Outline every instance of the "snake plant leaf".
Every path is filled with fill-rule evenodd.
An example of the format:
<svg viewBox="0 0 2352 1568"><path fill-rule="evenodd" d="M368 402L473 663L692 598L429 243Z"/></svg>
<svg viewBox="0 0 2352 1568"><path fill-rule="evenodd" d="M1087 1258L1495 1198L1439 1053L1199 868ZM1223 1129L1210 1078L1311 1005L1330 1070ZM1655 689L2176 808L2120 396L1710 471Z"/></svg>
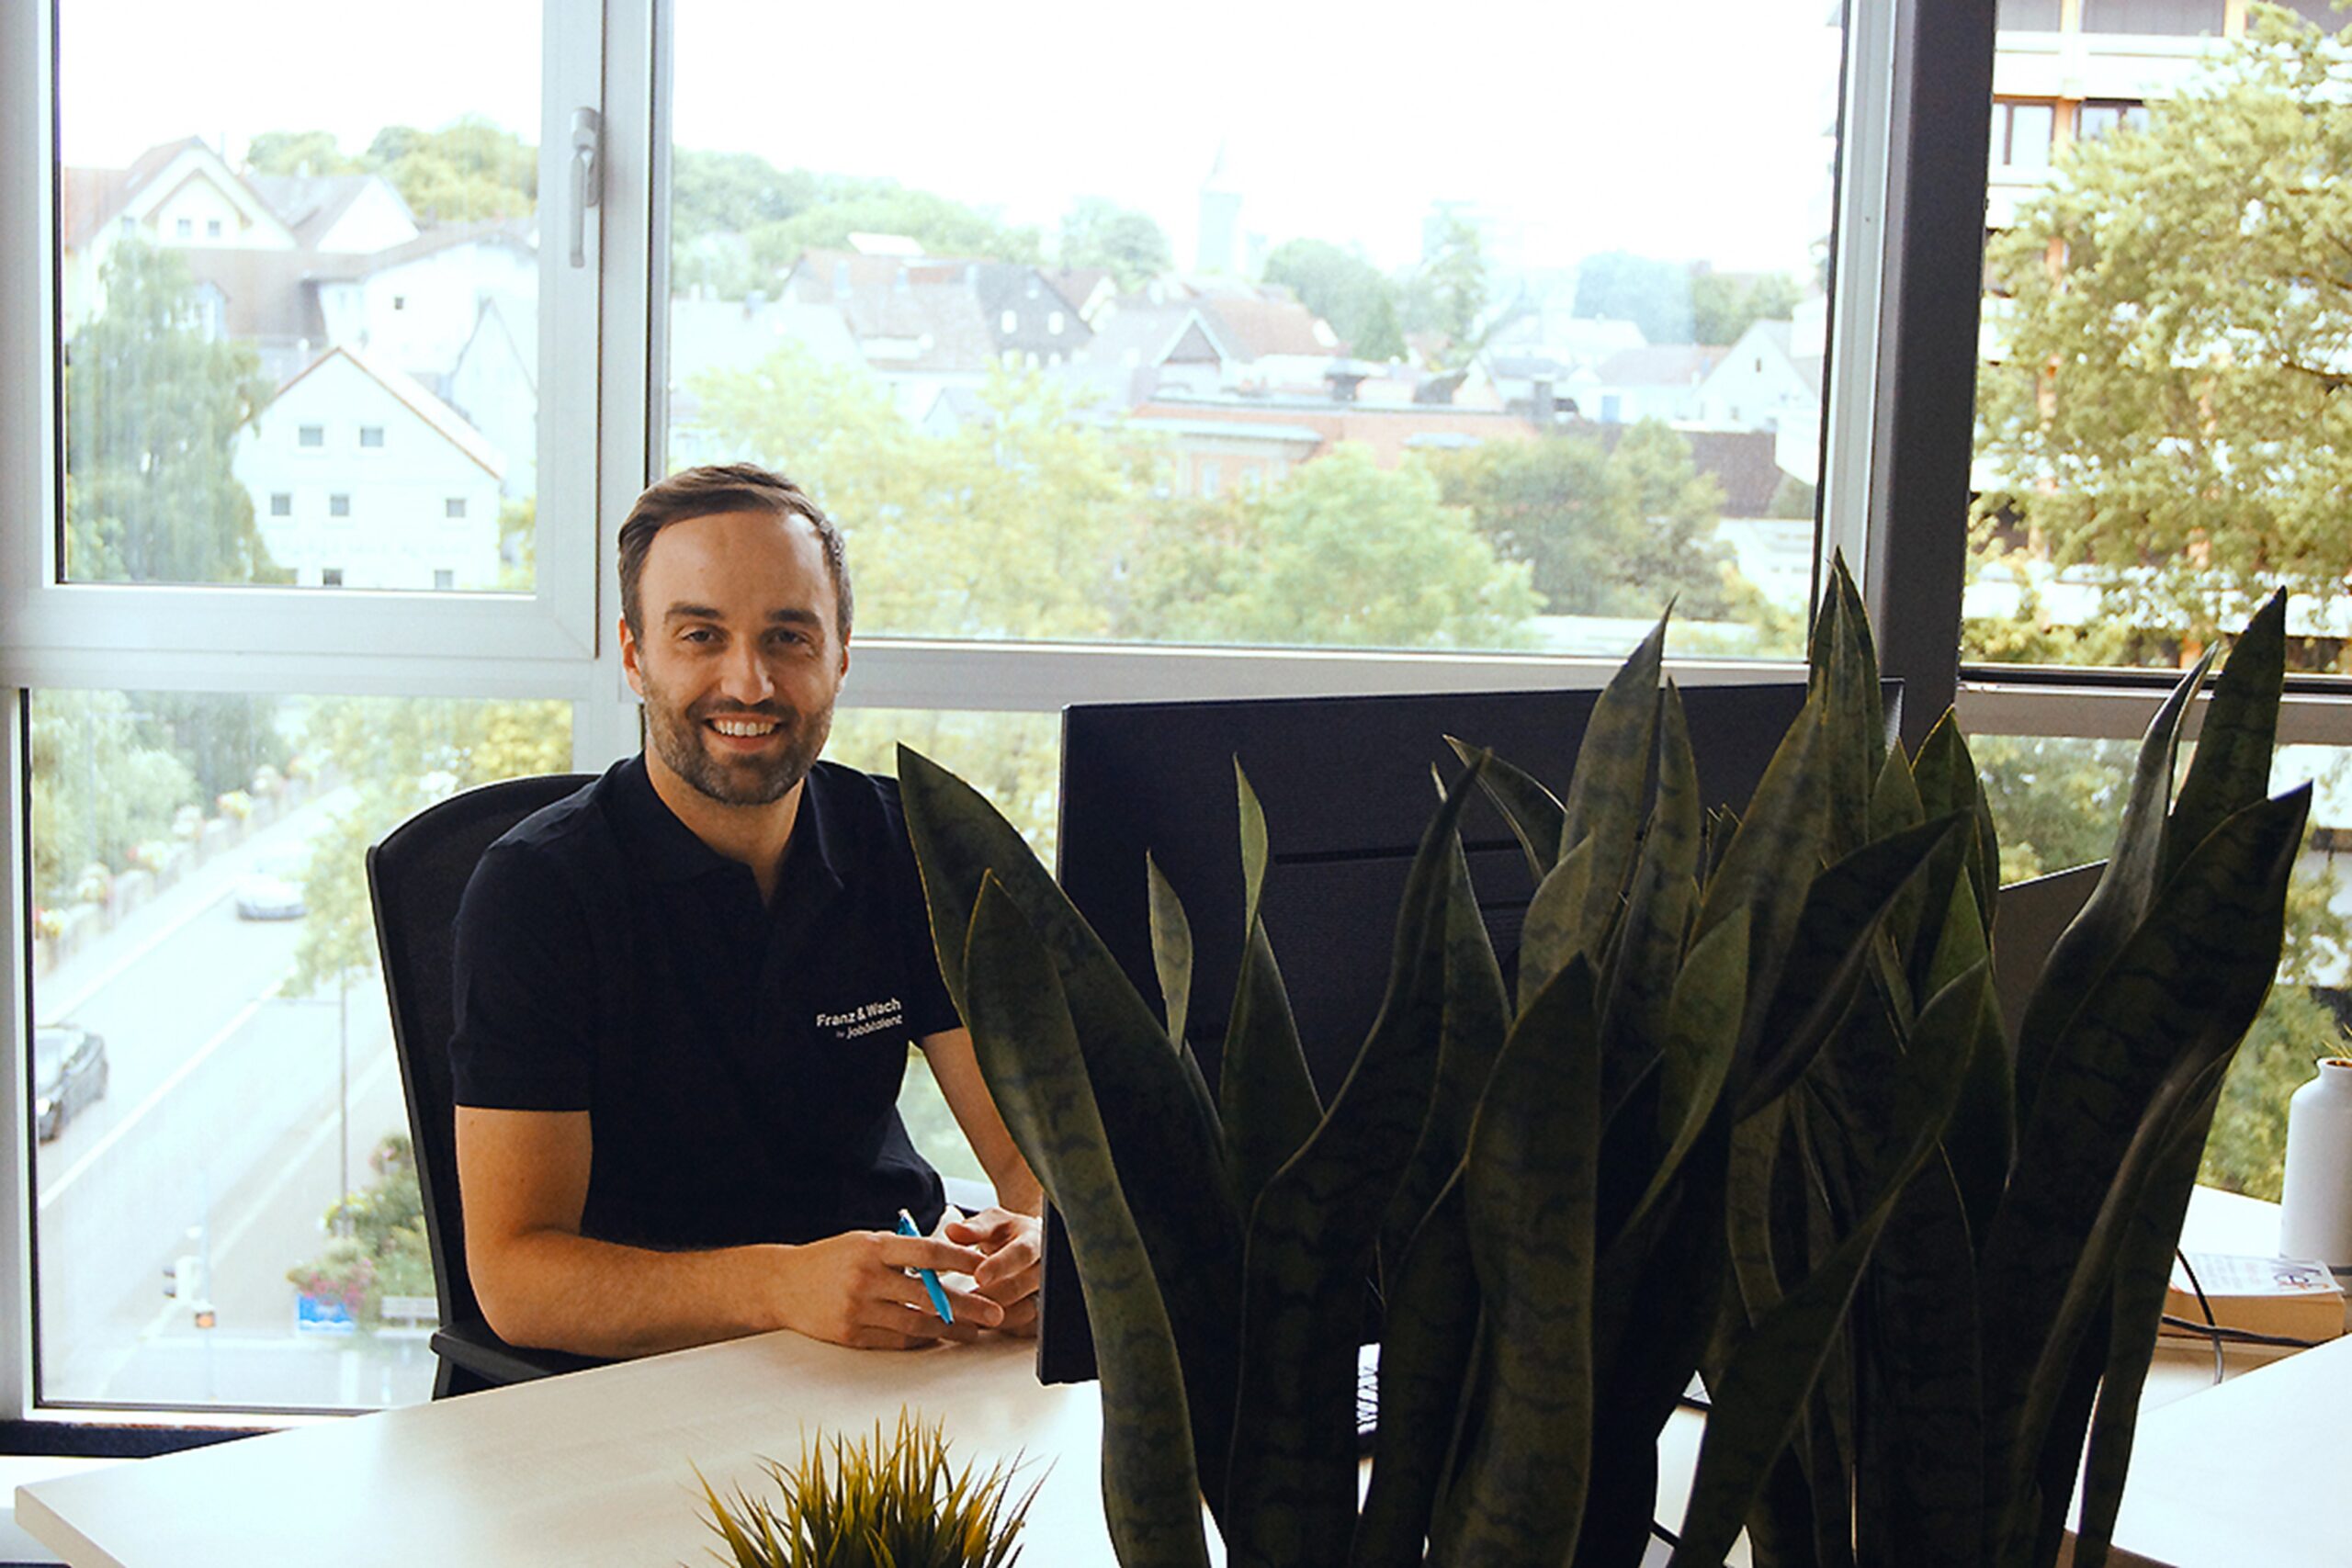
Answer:
<svg viewBox="0 0 2352 1568"><path fill-rule="evenodd" d="M1873 1173L1875 1193L1848 1233L1802 1282L1761 1314L1732 1355L1719 1384L1710 1382L1713 1401L1679 1538L1668 1568L1719 1568L1779 1456L1795 1435L1805 1404L1838 1334L1864 1265L1906 1185L1932 1155L1962 1081L1986 981L1981 967L1940 992L1923 1010L1895 1092L1898 1129L1883 1168Z"/></svg>
<svg viewBox="0 0 2352 1568"><path fill-rule="evenodd" d="M1410 870L1397 919L1391 974L1379 1013L1352 1067L1314 1134L1267 1183L1253 1208L1244 1264L1241 1356L1227 1510L1219 1516L1234 1568L1307 1568L1343 1562L1357 1512L1357 1467L1351 1412L1356 1377L1354 1335L1334 1327L1357 1322L1380 1222L1419 1139L1435 1079L1445 1008L1446 895L1453 838L1476 771L1475 764L1449 792L1426 829Z"/></svg>
<svg viewBox="0 0 2352 1568"><path fill-rule="evenodd" d="M2216 649L2211 649L2175 687L2150 723L2142 742L2128 798L2107 867L2078 916L2054 943L2019 1024L2017 1071L2021 1118L2030 1119L2041 1089L2044 1072L2061 1034L2095 987L2101 974L2131 938L2154 897L2165 860L2165 842L2179 729L2188 707L2212 664Z"/></svg>
<svg viewBox="0 0 2352 1568"><path fill-rule="evenodd" d="M1870 1373L1885 1408L1900 1416L1865 1429L1858 1481L1871 1488L1858 1512L1859 1559L1867 1562L1902 1562L1924 1568L1978 1568L1984 1526L1984 1425L1979 1363L1979 1320L1974 1248L1961 1195L1947 1163L1931 1158L1903 1195L1873 1254L1862 1288L1871 1297Z"/></svg>
<svg viewBox="0 0 2352 1568"><path fill-rule="evenodd" d="M1227 1172L1238 1211L1246 1216L1272 1174L1299 1150L1322 1119L1323 1108L1307 1066L1271 940L1260 913L1263 881L1269 860L1269 842L1262 807L1236 760L1243 876L1245 949L1229 1016L1220 1071L1219 1090Z"/></svg>
<svg viewBox="0 0 2352 1568"><path fill-rule="evenodd" d="M1758 1055L1739 1110L1747 1114L1797 1081L1849 1006L1862 977L1871 939L1898 895L1937 851L1955 839L1970 819L1946 816L1861 847L1811 880L1780 976L1779 991L1766 1015Z"/></svg>
<svg viewBox="0 0 2352 1568"><path fill-rule="evenodd" d="M1643 818L1657 731L1660 672L1669 614L1662 617L1613 676L1597 701L1580 742L1565 805L1559 852L1564 856L1584 842L1593 845L1583 926L1595 934L1608 924L1633 865L1638 829Z"/></svg>
<svg viewBox="0 0 2352 1568"><path fill-rule="evenodd" d="M1825 785L1828 762L1823 739L1823 712L1818 699L1810 699L1778 747L1702 897L1694 934L1702 936L1737 908L1750 909L1750 982L1743 1024L1741 1062L1736 1066L1732 1091L1744 1100L1746 1073L1779 983L1783 959L1801 917L1806 891L1820 863L1826 830Z"/></svg>
<svg viewBox="0 0 2352 1568"><path fill-rule="evenodd" d="M1182 901L1148 851L1146 859L1148 898L1148 915L1156 972L1160 983L1169 1039L1175 1043L1186 1040L1193 951L1192 931Z"/></svg>
<svg viewBox="0 0 2352 1568"><path fill-rule="evenodd" d="M976 789L903 745L898 752L901 795L944 977L960 1012L967 1009L965 937L983 879L992 874L1053 955L1058 984L1069 1005L1112 1154L1126 1185L1147 1254L1160 1268L1159 1285L1182 1348L1200 1449L1195 1458L1213 1509L1222 1507L1222 1458L1231 1420L1241 1265L1241 1225L1227 1184L1221 1131L1213 1100L1190 1050L1174 1048L1152 1011L1019 834Z"/></svg>
<svg viewBox="0 0 2352 1568"><path fill-rule="evenodd" d="M1595 852L1589 839L1564 854L1535 889L1523 919L1518 963L1518 1004L1522 1012L1576 954L1590 953L1589 933L1585 923Z"/></svg>
<svg viewBox="0 0 2352 1568"><path fill-rule="evenodd" d="M965 961L967 1020L991 1093L1021 1150L1067 1223L1091 1322L1103 1393L1103 1496L1109 1533L1124 1568L1205 1568L1207 1558L1185 1387L1169 1314L1114 1164L1054 957L992 874L984 874L971 920Z"/></svg>
<svg viewBox="0 0 2352 1568"><path fill-rule="evenodd" d="M1477 899L1458 833L1449 849L1445 910L1444 1012L1436 1086L1419 1144L1384 1221L1380 1249L1385 1278L1398 1265L1443 1188L1453 1179L1466 1151L1470 1123L1509 1027L1512 1009Z"/></svg>
<svg viewBox="0 0 2352 1568"><path fill-rule="evenodd" d="M1875 654L1862 602L1840 553L1833 561L1831 580L1815 620L1811 649L1811 682L1822 703L1827 734L1830 842L1834 854L1851 854L1869 840L1870 797L1887 747Z"/></svg>
<svg viewBox="0 0 2352 1568"><path fill-rule="evenodd" d="M1480 786L1501 813L1523 850L1534 879L1540 882L1557 863L1566 809L1547 787L1512 764L1455 737L1446 736L1447 742L1465 766L1480 756L1487 759L1479 774Z"/></svg>
<svg viewBox="0 0 2352 1568"><path fill-rule="evenodd" d="M1770 1101L1756 1113L1736 1122L1731 1137L1726 1227L1733 1272L1741 1309L1751 1323L1783 1299L1774 1250L1771 1207L1776 1170L1786 1130L1786 1097Z"/></svg>
<svg viewBox="0 0 2352 1568"><path fill-rule="evenodd" d="M1462 1405L1480 1312L1459 1170L1437 1198L1406 1248L1386 1296L1379 1377L1380 1427L1375 1440L1372 1472L1349 1557L1350 1568L1421 1568L1429 1528Z"/></svg>
<svg viewBox="0 0 2352 1568"><path fill-rule="evenodd" d="M2081 1568L2101 1568L2108 1557L2123 1492L2141 1397L2161 1322L2174 1253L2229 1066L2226 1060L2215 1064L2182 1107L2151 1176L2145 1198L2131 1211L2118 1255L2106 1366L2093 1416L2084 1466L2075 1563Z"/></svg>
<svg viewBox="0 0 2352 1568"><path fill-rule="evenodd" d="M2210 1066L2233 1051L2267 995L2281 942L2286 886L2309 807L2309 786L2235 812L2196 849L2100 976L2054 1045L2032 1116L2022 1128L2014 1171L1984 1247L1987 1404L1995 1417L1996 1481L2016 1494L2043 1445L2053 1406L2091 1314L2108 1310L2109 1274L2130 1215L2160 1154L2168 1119ZM2016 1539L2024 1524L2014 1504L2001 1526L2002 1539Z"/></svg>
<svg viewBox="0 0 2352 1568"><path fill-rule="evenodd" d="M1661 1066L1658 1133L1665 1151L1623 1227L1632 1231L1668 1190L1688 1155L1715 1113L1738 1042L1739 1022L1744 1010L1747 947L1747 912L1740 909L1694 944L1673 989Z"/></svg>
<svg viewBox="0 0 2352 1568"><path fill-rule="evenodd" d="M2285 667L2285 590L2274 592L2237 637L2215 682L2168 826L2162 878L2167 881L2190 852L2228 816L2267 795Z"/></svg>
<svg viewBox="0 0 2352 1568"><path fill-rule="evenodd" d="M1666 1037L1666 1023L1697 891L1702 810L1685 709L1675 683L1668 681L1660 704L1657 792L1630 892L1618 952L1607 969L1602 1012L1603 1045L1602 1113L1605 1122L1611 1118Z"/></svg>
<svg viewBox="0 0 2352 1568"><path fill-rule="evenodd" d="M2009 1176L2017 1138L2014 1070L1997 996L1988 993L1985 1014L1979 1023L1977 1043L1959 1102L1945 1134L1945 1148L1973 1236L1986 1236ZM1929 987L1935 989L1971 967L1990 961L1991 952L1984 922L1979 915L1973 880L1955 877L1937 953L1929 966Z"/></svg>
<svg viewBox="0 0 2352 1568"><path fill-rule="evenodd" d="M1474 1124L1464 1179L1473 1260L1487 1322L1485 1416L1455 1482L1460 1507L1447 1517L1436 1559L1492 1568L1556 1568L1572 1551L1586 1496L1594 1387L1590 1340L1599 1142L1599 1035L1593 968L1578 954L1523 1011L1500 1053Z"/></svg>
<svg viewBox="0 0 2352 1568"><path fill-rule="evenodd" d="M1726 1260L1724 1244L1725 1160L1730 1122L1727 1112L1712 1120L1684 1162L1681 1176L1636 1227L1629 1227L1605 1253L1596 1277L1596 1353L1601 1382L1594 1415L1593 1471L1577 1545L1577 1568L1610 1568L1641 1560L1655 1510L1658 1438L1703 1356L1719 1308Z"/></svg>

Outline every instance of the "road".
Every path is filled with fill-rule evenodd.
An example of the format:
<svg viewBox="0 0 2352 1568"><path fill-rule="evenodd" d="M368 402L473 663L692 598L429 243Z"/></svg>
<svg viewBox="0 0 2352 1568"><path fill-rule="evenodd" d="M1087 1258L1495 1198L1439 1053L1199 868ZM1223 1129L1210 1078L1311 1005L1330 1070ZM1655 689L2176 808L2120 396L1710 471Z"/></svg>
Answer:
<svg viewBox="0 0 2352 1568"><path fill-rule="evenodd" d="M325 1241L322 1216L339 1191L338 1087L347 1048L351 1180L368 1182L368 1152L405 1122L381 989L372 979L348 995L346 1038L336 998L282 995L302 923L239 919L231 896L236 878L259 859L297 850L341 803L334 796L307 806L196 873L35 987L36 1014L45 1022L69 1019L105 1036L110 1069L107 1098L74 1117L55 1141L36 1147L40 1396L48 1403L199 1406L212 1403L323 1408L412 1402L430 1393L431 1356L416 1339L297 1337L288 1269L315 1255ZM209 1256L216 1326L198 1329L187 1306L166 1300L162 1270L182 1255Z"/></svg>

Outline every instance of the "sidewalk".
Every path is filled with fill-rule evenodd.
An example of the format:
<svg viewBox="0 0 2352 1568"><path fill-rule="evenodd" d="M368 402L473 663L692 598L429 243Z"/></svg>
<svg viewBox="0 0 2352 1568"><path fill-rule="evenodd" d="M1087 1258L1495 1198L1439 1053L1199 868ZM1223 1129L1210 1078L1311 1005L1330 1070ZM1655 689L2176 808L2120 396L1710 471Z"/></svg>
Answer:
<svg viewBox="0 0 2352 1568"><path fill-rule="evenodd" d="M37 1018L44 1024L63 1021L130 964L231 893L236 882L267 857L299 851L356 797L350 786L341 786L304 803L181 875L177 880L86 940L47 972L34 976L32 988Z"/></svg>

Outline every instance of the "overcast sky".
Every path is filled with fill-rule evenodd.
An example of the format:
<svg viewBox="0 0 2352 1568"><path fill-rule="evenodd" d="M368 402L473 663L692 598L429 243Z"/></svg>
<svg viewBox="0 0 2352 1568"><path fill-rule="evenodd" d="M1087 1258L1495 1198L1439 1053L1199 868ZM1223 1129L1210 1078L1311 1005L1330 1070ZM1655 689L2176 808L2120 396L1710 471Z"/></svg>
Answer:
<svg viewBox="0 0 2352 1568"><path fill-rule="evenodd" d="M1223 148L1227 185L1242 196L1242 227L1273 243L1302 234L1359 244L1387 267L1412 261L1432 201L1464 201L1488 217L1506 260L1558 266L1601 249L1798 272L1826 229L1838 41L1828 0L1690 0L1672 6L1455 0L1405 31L1368 6L1204 0L1146 9L1057 3L1015 7L910 0L886 6L679 0L673 126L678 145L756 152L785 167L893 177L1049 229L1076 195L1101 195L1151 212L1191 261L1201 186ZM468 111L537 135L540 6L517 0L410 0L398 15L293 0L192 6L182 0L63 0L60 95L66 162L119 165L151 144L193 133L225 144L232 159L258 130L328 129L356 151L387 122L437 127Z"/></svg>

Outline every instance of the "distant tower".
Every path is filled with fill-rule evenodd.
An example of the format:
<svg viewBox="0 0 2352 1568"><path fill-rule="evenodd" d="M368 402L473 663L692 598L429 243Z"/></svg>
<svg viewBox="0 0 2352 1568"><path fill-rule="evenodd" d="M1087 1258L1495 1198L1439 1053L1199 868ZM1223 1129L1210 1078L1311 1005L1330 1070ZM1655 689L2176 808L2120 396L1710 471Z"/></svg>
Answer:
<svg viewBox="0 0 2352 1568"><path fill-rule="evenodd" d="M1207 274L1237 272L1239 260L1241 193L1229 183L1226 145L1221 140L1212 166L1200 187L1198 209L1198 235L1194 270Z"/></svg>

